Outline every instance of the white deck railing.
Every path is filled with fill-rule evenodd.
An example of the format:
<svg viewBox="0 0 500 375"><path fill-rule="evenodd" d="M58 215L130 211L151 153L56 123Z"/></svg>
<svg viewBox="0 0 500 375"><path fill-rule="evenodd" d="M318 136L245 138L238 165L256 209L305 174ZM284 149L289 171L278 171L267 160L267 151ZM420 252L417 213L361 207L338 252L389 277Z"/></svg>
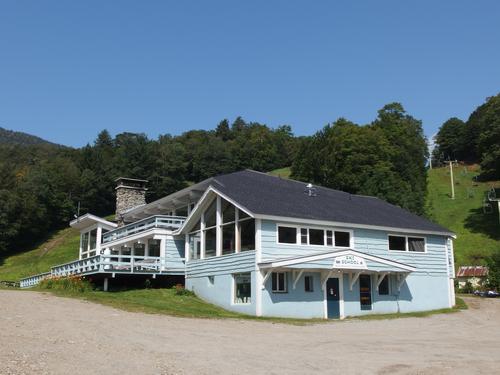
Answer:
<svg viewBox="0 0 500 375"><path fill-rule="evenodd" d="M20 280L20 288L26 288L31 287L40 283L44 278L51 277L62 277L76 275L82 275L101 272L102 273L112 273L151 274L160 273L164 270L165 258L158 257L134 255L135 256L113 254L111 255L99 255L84 259L75 261L52 267L50 272L45 273L28 277Z"/></svg>
<svg viewBox="0 0 500 375"><path fill-rule="evenodd" d="M42 280L51 276L51 272L45 272L47 273L43 273L31 276L20 280L19 286L22 288L28 288L39 284Z"/></svg>
<svg viewBox="0 0 500 375"><path fill-rule="evenodd" d="M155 215L121 227L108 232L103 235L103 243L107 243L113 241L141 232L154 228L159 228L175 230L180 228L183 224L186 218L187 217L175 216Z"/></svg>

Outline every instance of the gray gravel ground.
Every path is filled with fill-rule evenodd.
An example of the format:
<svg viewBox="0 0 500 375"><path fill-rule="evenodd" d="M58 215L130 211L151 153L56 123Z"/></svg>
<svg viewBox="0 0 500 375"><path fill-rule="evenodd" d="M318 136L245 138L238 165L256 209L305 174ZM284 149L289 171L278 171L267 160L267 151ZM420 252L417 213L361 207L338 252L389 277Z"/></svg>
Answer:
<svg viewBox="0 0 500 375"><path fill-rule="evenodd" d="M0 374L261 374L500 374L500 300L471 298L467 300L470 306L469 310L454 314L443 314L425 318L411 318L375 321L350 321L300 326L251 321L187 319L122 311L92 303L35 292L0 290Z"/></svg>

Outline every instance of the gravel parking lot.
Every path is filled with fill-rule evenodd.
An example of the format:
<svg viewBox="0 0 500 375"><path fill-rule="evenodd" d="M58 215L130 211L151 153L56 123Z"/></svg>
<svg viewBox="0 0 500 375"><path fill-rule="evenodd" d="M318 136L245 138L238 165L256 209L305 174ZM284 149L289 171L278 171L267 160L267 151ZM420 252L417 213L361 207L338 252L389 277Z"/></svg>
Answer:
<svg viewBox="0 0 500 375"><path fill-rule="evenodd" d="M0 374L273 374L464 374L477 373L491 374L500 372L500 299L468 298L469 310L453 314L443 314L425 318L412 318L372 321L350 321L300 326L253 321L187 319L122 311L92 303L35 292L0 290Z"/></svg>

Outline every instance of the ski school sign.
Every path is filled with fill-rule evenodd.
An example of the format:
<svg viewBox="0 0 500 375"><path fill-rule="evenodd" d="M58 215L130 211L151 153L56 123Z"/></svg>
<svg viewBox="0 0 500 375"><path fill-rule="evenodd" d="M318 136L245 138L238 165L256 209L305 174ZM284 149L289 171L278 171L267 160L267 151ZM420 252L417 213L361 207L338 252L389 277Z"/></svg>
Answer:
<svg viewBox="0 0 500 375"><path fill-rule="evenodd" d="M333 268L342 269L367 269L367 265L364 259L360 257L353 255L343 255L345 256L340 256L335 258L334 257Z"/></svg>

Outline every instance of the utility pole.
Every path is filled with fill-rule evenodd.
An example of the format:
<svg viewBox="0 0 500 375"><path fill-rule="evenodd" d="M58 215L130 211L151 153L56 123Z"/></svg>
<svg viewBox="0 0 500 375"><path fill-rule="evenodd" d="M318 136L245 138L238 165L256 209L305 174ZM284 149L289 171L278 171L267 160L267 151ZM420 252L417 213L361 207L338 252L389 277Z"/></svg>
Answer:
<svg viewBox="0 0 500 375"><path fill-rule="evenodd" d="M449 162L450 171L451 187L451 199L455 199L454 184L453 171L453 167L452 163L453 163L450 159Z"/></svg>

